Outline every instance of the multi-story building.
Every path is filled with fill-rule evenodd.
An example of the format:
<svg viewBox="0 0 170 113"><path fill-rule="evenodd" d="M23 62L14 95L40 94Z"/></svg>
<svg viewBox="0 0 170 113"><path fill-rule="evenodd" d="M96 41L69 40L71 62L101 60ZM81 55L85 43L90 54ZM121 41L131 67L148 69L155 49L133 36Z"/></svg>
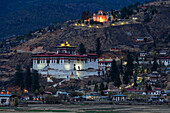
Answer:
<svg viewBox="0 0 170 113"><path fill-rule="evenodd" d="M33 69L38 71L42 76L51 76L57 78L81 78L90 76L94 75L98 75L98 62L97 55L92 53L88 53L86 54L80 55L76 53L76 47L72 46L67 42L65 43L63 43L59 46L57 46L57 52L53 53L45 53L41 54L33 55Z"/></svg>

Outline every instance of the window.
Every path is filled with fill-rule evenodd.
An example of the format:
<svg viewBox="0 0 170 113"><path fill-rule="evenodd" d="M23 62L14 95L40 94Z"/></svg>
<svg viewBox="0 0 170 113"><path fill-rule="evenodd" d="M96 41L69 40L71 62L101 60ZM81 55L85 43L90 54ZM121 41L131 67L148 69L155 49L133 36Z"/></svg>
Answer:
<svg viewBox="0 0 170 113"><path fill-rule="evenodd" d="M57 59L57 64L59 64L59 59Z"/></svg>
<svg viewBox="0 0 170 113"><path fill-rule="evenodd" d="M47 61L48 65L50 62L49 58Z"/></svg>
<svg viewBox="0 0 170 113"><path fill-rule="evenodd" d="M76 70L76 64L74 64L74 70Z"/></svg>
<svg viewBox="0 0 170 113"><path fill-rule="evenodd" d="M1 99L1 104L2 104L6 103L6 99Z"/></svg>
<svg viewBox="0 0 170 113"><path fill-rule="evenodd" d="M37 61L37 64L41 63L40 62L39 58Z"/></svg>

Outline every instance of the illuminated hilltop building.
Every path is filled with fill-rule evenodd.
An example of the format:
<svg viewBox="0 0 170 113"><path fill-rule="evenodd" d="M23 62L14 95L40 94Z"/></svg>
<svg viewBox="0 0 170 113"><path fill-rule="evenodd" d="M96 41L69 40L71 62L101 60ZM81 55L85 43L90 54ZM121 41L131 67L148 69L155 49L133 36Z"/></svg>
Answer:
<svg viewBox="0 0 170 113"><path fill-rule="evenodd" d="M98 62L97 55L92 53L88 53L83 55L80 55L76 53L76 47L72 46L67 42L65 43L63 43L59 46L57 46L57 50L56 53L46 53L35 55L33 57L33 69L38 71L41 75L45 77L50 76L57 78L79 78L87 77L91 75L98 75Z"/></svg>
<svg viewBox="0 0 170 113"><path fill-rule="evenodd" d="M99 10L97 14L95 13L93 13L93 21L95 21L103 23L108 21L112 21L114 19L110 12L106 13L105 15L102 10Z"/></svg>

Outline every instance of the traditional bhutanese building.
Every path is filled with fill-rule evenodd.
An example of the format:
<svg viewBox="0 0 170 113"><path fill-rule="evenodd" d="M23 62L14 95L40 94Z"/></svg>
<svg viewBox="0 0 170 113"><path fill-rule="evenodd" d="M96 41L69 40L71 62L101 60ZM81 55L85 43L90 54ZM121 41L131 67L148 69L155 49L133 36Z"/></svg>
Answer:
<svg viewBox="0 0 170 113"><path fill-rule="evenodd" d="M113 20L113 16L109 13L104 15L103 11L102 10L98 11L97 15L96 13L93 13L93 21L101 22L102 23L106 22L110 20L111 22Z"/></svg>
<svg viewBox="0 0 170 113"><path fill-rule="evenodd" d="M72 46L67 42L65 43L63 43L59 46L57 46L57 50L56 53L42 53L44 54L33 55L33 69L38 71L42 76L46 77L47 75L50 76L57 78L81 78L90 76L94 75L98 75L98 62L97 55L92 53L88 53L86 54L80 55L76 53L76 47Z"/></svg>

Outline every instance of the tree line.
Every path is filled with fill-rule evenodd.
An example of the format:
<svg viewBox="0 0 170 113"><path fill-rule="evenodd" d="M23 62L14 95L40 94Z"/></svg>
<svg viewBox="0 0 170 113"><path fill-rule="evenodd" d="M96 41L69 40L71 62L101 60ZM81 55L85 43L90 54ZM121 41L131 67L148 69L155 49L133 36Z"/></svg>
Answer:
<svg viewBox="0 0 170 113"><path fill-rule="evenodd" d="M39 75L37 71L35 70L34 69L31 73L30 67L28 65L25 71L22 70L20 65L17 65L16 70L15 77L15 81L16 85L20 87L21 89L22 90L27 89L28 91L37 92L38 89L38 92L40 87L39 80Z"/></svg>

